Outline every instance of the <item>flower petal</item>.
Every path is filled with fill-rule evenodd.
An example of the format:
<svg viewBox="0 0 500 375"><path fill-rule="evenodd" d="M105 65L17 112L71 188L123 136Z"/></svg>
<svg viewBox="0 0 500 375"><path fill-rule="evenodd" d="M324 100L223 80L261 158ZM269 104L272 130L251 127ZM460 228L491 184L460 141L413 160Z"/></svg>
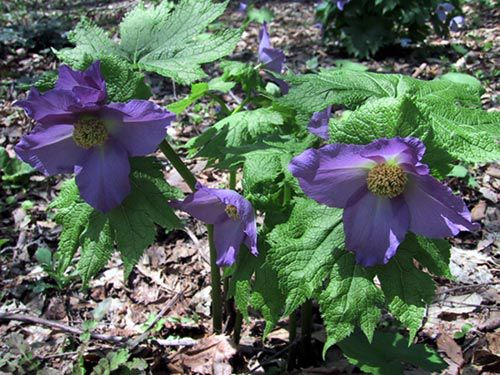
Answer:
<svg viewBox="0 0 500 375"><path fill-rule="evenodd" d="M71 109L74 106L78 104L78 101L72 93L68 91L54 89L41 94L36 88L32 88L30 91L26 100L16 101L15 105L24 109L28 115L39 123L44 125L63 124L73 124L76 118Z"/></svg>
<svg viewBox="0 0 500 375"><path fill-rule="evenodd" d="M63 65L59 67L59 76L55 86L56 89L72 91L79 99L81 104L101 103L105 102L107 97L106 90L106 85L100 70L100 61L95 61L89 68L83 72L71 69L69 66Z"/></svg>
<svg viewBox="0 0 500 375"><path fill-rule="evenodd" d="M259 35L260 41L258 51L259 61L265 65L266 69L273 71L277 73L281 73L282 72L285 60L285 56L284 52L278 49L272 47L270 40L266 23L264 23L261 30Z"/></svg>
<svg viewBox="0 0 500 375"><path fill-rule="evenodd" d="M348 200L353 193L366 184L367 175L369 168L375 164L373 161L363 158L360 153L364 146L355 145L333 144L322 147L318 150L314 149L309 149L305 151L300 155L292 159L289 165L289 169L293 175L297 178L302 189L307 195L320 203L334 207L345 207Z"/></svg>
<svg viewBox="0 0 500 375"><path fill-rule="evenodd" d="M344 211L343 217L346 240L346 248L355 253L357 262L365 266L371 266L379 264L385 264L394 256L399 245L404 239L409 225L410 219L407 206L401 197L390 199L376 196L362 188L353 195Z"/></svg>
<svg viewBox="0 0 500 375"><path fill-rule="evenodd" d="M104 146L91 149L86 159L81 165L76 168L76 183L84 200L93 207L102 212L107 212L120 205L130 192L131 188L129 178L130 166L126 150L119 144L109 142Z"/></svg>
<svg viewBox="0 0 500 375"><path fill-rule="evenodd" d="M171 206L182 210L188 213L194 217L208 224L214 224L219 223L228 219L225 209L225 205L220 198L213 194L213 189L202 187L200 187L197 191L189 195L181 202L175 201L170 203Z"/></svg>
<svg viewBox="0 0 500 375"><path fill-rule="evenodd" d="M132 100L127 103L112 103L104 107L105 111L111 109L109 115L115 118L120 123L111 129L112 136L121 143L128 152L130 156L141 156L149 154L155 151L166 135L166 129L175 118L174 114L149 101L143 100Z"/></svg>
<svg viewBox="0 0 500 375"><path fill-rule="evenodd" d="M15 146L15 150L20 159L29 164L46 175L53 175L61 173L72 173L74 169L74 165L78 164L84 158L88 151L76 145L72 137L73 129L73 125L57 125L47 126L37 125L30 134L23 137L19 143Z"/></svg>
<svg viewBox="0 0 500 375"><path fill-rule="evenodd" d="M364 157L375 161L378 163L384 163L393 160L400 164L416 165L422 158L425 152L425 146L422 141L416 138L408 137L406 138L397 137L389 139L384 138L378 139L365 146L361 154Z"/></svg>
<svg viewBox="0 0 500 375"><path fill-rule="evenodd" d="M217 253L217 265L222 266L230 266L235 262L242 242L245 236L241 223L236 220L228 219L220 223L214 225L214 240Z"/></svg>
<svg viewBox="0 0 500 375"><path fill-rule="evenodd" d="M457 234L461 231L472 231L478 229L478 225L471 223L471 215L463 201L458 197L454 195L450 189L442 184L434 178L430 176L423 176L409 175L409 180L407 189L404 194L404 198L409 208L411 217L410 230L414 233L433 238L442 238L448 236L453 236Z"/></svg>
<svg viewBox="0 0 500 375"><path fill-rule="evenodd" d="M332 106L328 106L327 108L322 111L314 113L308 125L308 130L312 133L323 139L328 140L329 136L329 121L332 111Z"/></svg>

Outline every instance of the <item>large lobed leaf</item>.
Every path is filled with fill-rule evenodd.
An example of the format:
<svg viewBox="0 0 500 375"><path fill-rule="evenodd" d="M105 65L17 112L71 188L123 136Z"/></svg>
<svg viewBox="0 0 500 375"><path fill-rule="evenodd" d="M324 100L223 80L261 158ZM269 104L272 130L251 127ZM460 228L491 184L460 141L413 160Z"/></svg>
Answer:
<svg viewBox="0 0 500 375"><path fill-rule="evenodd" d="M120 35L119 43L112 41L106 32L88 21L81 21L71 34L69 40L77 46L72 49L64 49L56 52L62 61L82 70L88 60L97 60L107 56L113 56L124 60L133 68L155 72L183 84L189 84L206 76L200 65L213 61L230 54L234 49L240 37L241 31L236 29L228 29L215 34L204 33L205 29L224 12L228 2L214 3L210 0L182 0L175 6L166 0L156 6L146 7L141 3L126 16L119 27Z"/></svg>
<svg viewBox="0 0 500 375"><path fill-rule="evenodd" d="M440 177L446 176L448 163L455 159L471 162L484 162L500 159L500 148L498 144L500 124L500 112L484 112L480 107L480 98L481 88L475 84L463 84L447 79L439 79L431 81L423 81L400 75L357 72L345 69L329 69L316 74L311 74L290 78L292 87L288 95L278 101L283 104L294 108L300 116L308 118L315 111L321 110L332 104L345 106L353 111L343 118L331 120L330 142L365 144L382 137L407 136L421 137L428 149L426 160Z"/></svg>
<svg viewBox="0 0 500 375"><path fill-rule="evenodd" d="M131 192L121 205L106 214L96 211L81 199L76 185L73 179L65 182L58 198L53 202L52 207L57 209L56 221L63 226L57 255L59 260L58 271L63 273L70 264L77 249L81 246L82 255L77 265L78 270L85 284L105 266L116 246L122 257L125 269L125 278L129 275L133 267L142 255L145 249L155 241L157 223L167 230L180 227L181 223L168 203L169 200L182 198L182 193L177 189L170 186L165 180L159 165L153 158L130 158L132 170L130 176L132 188Z"/></svg>

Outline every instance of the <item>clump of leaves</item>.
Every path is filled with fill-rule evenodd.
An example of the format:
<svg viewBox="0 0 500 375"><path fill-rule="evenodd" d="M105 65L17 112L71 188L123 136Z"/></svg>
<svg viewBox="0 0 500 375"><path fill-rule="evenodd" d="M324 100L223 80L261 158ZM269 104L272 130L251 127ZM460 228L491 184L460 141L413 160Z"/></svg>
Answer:
<svg viewBox="0 0 500 375"><path fill-rule="evenodd" d="M141 3L126 16L119 26L120 41L117 43L111 39L107 32L87 20L81 21L70 34L69 39L75 48L56 51L58 58L64 62L80 70L96 60L101 60L105 57L111 57L123 60L131 69L154 72L183 84L189 84L206 76L200 65L214 61L231 53L239 40L241 31L236 29L227 29L214 34L205 33L207 27L223 13L227 6L227 1L220 3L214 3L210 0L183 0L173 7L171 1L164 1L157 5L148 7Z"/></svg>
<svg viewBox="0 0 500 375"><path fill-rule="evenodd" d="M413 42L423 41L433 30L429 27L430 22L438 35L444 36L448 35L448 22L453 13L448 14L448 20L440 21L436 13L436 9L441 0L357 0L349 2L344 1L345 5L342 11L337 6L338 1L325 0L317 8L317 17L323 26L323 37L328 40L340 41L349 53L357 57L364 58L373 55L382 48L395 45L401 40L409 39ZM455 9L459 9L459 0L451 0L447 2L454 4Z"/></svg>

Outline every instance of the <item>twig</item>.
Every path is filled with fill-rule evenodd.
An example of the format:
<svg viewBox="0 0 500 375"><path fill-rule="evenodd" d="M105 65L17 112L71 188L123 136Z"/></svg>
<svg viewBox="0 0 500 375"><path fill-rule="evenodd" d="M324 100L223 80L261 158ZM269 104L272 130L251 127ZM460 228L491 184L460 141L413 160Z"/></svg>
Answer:
<svg viewBox="0 0 500 375"><path fill-rule="evenodd" d="M138 338L130 342L129 349L133 349L148 337L148 333L160 320L178 301L183 295L183 292L177 292L168 302L157 315L155 318Z"/></svg>
<svg viewBox="0 0 500 375"><path fill-rule="evenodd" d="M11 321L11 320L40 325L46 326L76 335L81 335L85 331L81 329L76 327L72 327L58 322L44 319L38 317L19 314L0 313L0 321L4 320ZM125 344L128 339L124 337L118 336L112 336L99 334L95 333L90 333L91 338L116 344Z"/></svg>
<svg viewBox="0 0 500 375"><path fill-rule="evenodd" d="M162 346L170 346L174 347L181 346L192 346L196 345L198 341L188 337L187 338L171 339L154 339L155 342Z"/></svg>
<svg viewBox="0 0 500 375"><path fill-rule="evenodd" d="M284 348L281 350L277 352L266 361L263 362L249 370L248 373L250 374L263 367L264 366L273 362L275 358L279 357L279 356L298 344L300 340L301 339L296 339L290 343Z"/></svg>
<svg viewBox="0 0 500 375"><path fill-rule="evenodd" d="M472 288L470 289L478 288L500 284L500 280L496 282L492 282L476 284L464 285L445 289L436 293L438 295L445 294L453 291Z"/></svg>

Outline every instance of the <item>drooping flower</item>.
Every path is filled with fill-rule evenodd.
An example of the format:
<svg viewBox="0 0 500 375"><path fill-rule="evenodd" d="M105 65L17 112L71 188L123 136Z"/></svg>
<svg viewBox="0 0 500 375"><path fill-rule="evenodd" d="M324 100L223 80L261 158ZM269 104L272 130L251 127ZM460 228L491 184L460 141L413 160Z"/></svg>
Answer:
<svg viewBox="0 0 500 375"><path fill-rule="evenodd" d="M130 170L129 157L146 155L155 151L157 147L166 135L166 128L176 116L153 103L145 100L132 100L126 103L114 103L106 104L107 95L105 82L101 74L99 60L83 72L75 71L67 66L61 66L55 88L42 94L35 88L31 89L27 99L16 102L37 123L32 132L23 137L15 147L16 154L24 161L46 175L55 175L61 173L75 173L77 186L83 199L93 207L103 212L107 212L119 205L130 192L129 174Z"/></svg>
<svg viewBox="0 0 500 375"><path fill-rule="evenodd" d="M341 11L343 11L345 6L346 5L352 0L339 0L337 1L336 2L337 8Z"/></svg>
<svg viewBox="0 0 500 375"><path fill-rule="evenodd" d="M246 13L246 12L248 8L248 6L247 1L241 1L240 3L239 1L238 12L242 13Z"/></svg>
<svg viewBox="0 0 500 375"><path fill-rule="evenodd" d="M454 32L458 32L459 31L465 27L465 18L462 16L454 16L450 21L449 26L450 30Z"/></svg>
<svg viewBox="0 0 500 375"><path fill-rule="evenodd" d="M259 39L260 41L258 51L259 61L269 70L278 73L282 73L284 67L285 57L284 52L277 48L273 48L271 43L269 34L268 32L267 23L264 23L261 30L259 34Z"/></svg>
<svg viewBox="0 0 500 375"><path fill-rule="evenodd" d="M329 128L328 124L331 116L332 110L332 106L328 106L327 108L319 112L315 112L312 116L310 121L308 125L308 130L312 133L323 139L328 140L329 136Z"/></svg>
<svg viewBox="0 0 500 375"><path fill-rule="evenodd" d="M455 235L461 231L470 231L476 229L476 225L471 223L471 216L463 201L458 197L452 194L451 190L429 175L429 168L420 162L426 150L424 144L416 138L379 139L367 145L330 144L319 149L309 149L293 159L288 168L298 180L303 191L310 197L320 203L333 207L344 208L343 218L347 249L355 253L357 262L365 266L387 263L394 256L399 245L404 239L408 231L431 238L441 238Z"/></svg>
<svg viewBox="0 0 500 375"><path fill-rule="evenodd" d="M271 43L270 38L268 31L267 25L268 24L264 23L261 30L259 34L259 39L258 58L264 67L265 68L276 73L281 74L284 72L285 64L285 55L283 51L277 48L273 48ZM288 93L289 88L288 84L284 81L278 78L273 77L272 79L280 88L282 93L284 94Z"/></svg>
<svg viewBox="0 0 500 375"><path fill-rule="evenodd" d="M448 14L452 12L455 8L452 4L448 3L440 3L436 8L436 13L438 17L439 20L444 23L446 21Z"/></svg>
<svg viewBox="0 0 500 375"><path fill-rule="evenodd" d="M188 213L194 217L208 224L214 224L214 240L217 253L217 264L220 266L231 266L236 260L241 245L243 242L254 256L258 256L257 243L257 233L256 222L253 208L250 202L233 190L208 188L198 183L196 192L189 195L182 201L177 201L171 202L171 205Z"/></svg>

